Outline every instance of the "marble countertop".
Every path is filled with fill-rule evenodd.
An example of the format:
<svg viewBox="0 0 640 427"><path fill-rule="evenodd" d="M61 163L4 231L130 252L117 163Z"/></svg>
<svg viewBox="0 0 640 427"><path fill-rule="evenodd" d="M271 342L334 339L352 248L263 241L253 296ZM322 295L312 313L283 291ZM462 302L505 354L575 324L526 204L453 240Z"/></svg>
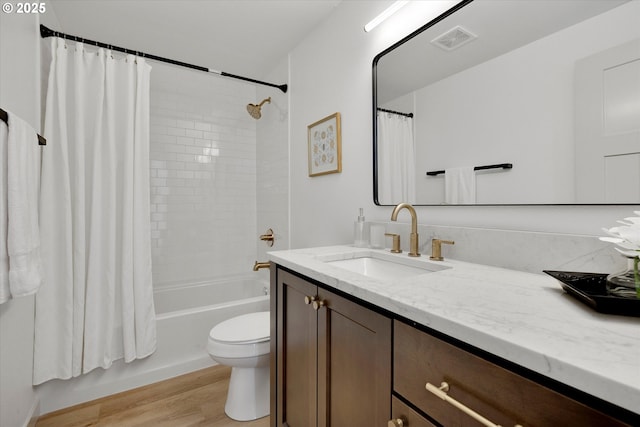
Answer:
<svg viewBox="0 0 640 427"><path fill-rule="evenodd" d="M535 274L451 260L441 261L440 265L452 268L411 277L389 280L374 279L327 263L322 260L356 258L373 251L402 259L408 258L406 253L392 255L387 251L357 248L348 245L268 252L271 261L344 292L553 379L640 414L640 318L601 314L591 309L563 291L559 283L553 278L544 274ZM429 264L428 255L413 259Z"/></svg>

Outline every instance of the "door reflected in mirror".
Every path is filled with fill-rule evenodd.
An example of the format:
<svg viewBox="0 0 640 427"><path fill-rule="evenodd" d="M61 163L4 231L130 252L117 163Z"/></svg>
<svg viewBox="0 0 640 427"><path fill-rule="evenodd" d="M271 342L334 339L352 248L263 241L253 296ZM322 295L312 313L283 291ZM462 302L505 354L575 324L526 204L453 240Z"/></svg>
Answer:
<svg viewBox="0 0 640 427"><path fill-rule="evenodd" d="M427 25L374 59L374 201L382 206L405 202L420 205L640 204L640 11L640 0L578 0L556 1L524 0L477 0L461 3L456 11ZM489 167L508 164L513 167Z"/></svg>

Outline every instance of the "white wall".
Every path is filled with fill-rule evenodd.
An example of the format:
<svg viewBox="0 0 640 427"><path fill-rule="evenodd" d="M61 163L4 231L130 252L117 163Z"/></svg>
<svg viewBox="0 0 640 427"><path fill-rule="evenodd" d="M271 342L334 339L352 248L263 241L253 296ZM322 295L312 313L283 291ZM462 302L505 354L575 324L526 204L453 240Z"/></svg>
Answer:
<svg viewBox="0 0 640 427"><path fill-rule="evenodd" d="M370 33L364 33L362 26L392 2L346 1L340 4L326 21L301 42L291 54L291 143L291 232L293 248L351 242L353 224L359 207L364 207L367 220L389 220L391 207L378 207L373 204L372 163L371 66L374 55L426 22L423 7L431 2L412 2ZM633 208L628 206L516 206L461 207L418 207L419 222L425 224L599 235L601 227L610 226L618 219L629 215ZM309 178L307 171L307 125L338 110L342 115L343 173ZM408 221L408 216L399 220Z"/></svg>
<svg viewBox="0 0 640 427"><path fill-rule="evenodd" d="M29 296L8 301L0 306L0 426L13 427L26 426L37 410L37 399L32 384L33 339L34 327L34 296ZM23 118L35 129L40 129L39 55L38 15L0 13L0 106Z"/></svg>
<svg viewBox="0 0 640 427"><path fill-rule="evenodd" d="M256 216L256 122L246 111L246 104L256 102L256 85L160 63L152 62L150 99L151 111L150 157L151 163L151 216L154 287L249 274L254 261L257 245Z"/></svg>
<svg viewBox="0 0 640 427"><path fill-rule="evenodd" d="M266 251L289 248L288 187L289 164L288 151L288 94L276 88L255 85L154 62L151 81L151 167L153 271L155 287L222 277L250 274L255 260L266 260ZM288 64L285 60L281 66L265 77L266 81L282 84L287 82ZM246 111L247 103L257 104L269 96L272 101L263 105L261 119L255 120ZM269 228L273 229L276 237L273 248L258 239ZM268 270L263 270L256 274L264 280L268 280Z"/></svg>
<svg viewBox="0 0 640 427"><path fill-rule="evenodd" d="M255 102L270 97L272 103L263 105L261 118L257 122L257 144L256 148L257 168L257 234L263 234L270 228L274 231L275 237L274 243L271 247L259 240L257 235L251 240L257 242L256 261L267 261L266 251L288 249L290 245L289 220L289 140L288 136L289 122L289 92L284 93L278 89L265 86L258 86L257 90L258 94ZM265 77L265 81L277 84L284 84L288 82L289 65L287 59L272 72ZM260 270L259 275L265 281L269 280L269 270Z"/></svg>
<svg viewBox="0 0 640 427"><path fill-rule="evenodd" d="M151 167L153 275L155 287L230 276L250 274L255 260L266 260L266 251L289 248L288 187L288 95L277 88L255 85L153 62L151 83ZM264 80L280 84L287 83L288 65L286 61L268 76ZM255 120L246 111L247 103L257 104L269 96L272 101L263 105L261 119ZM276 237L273 248L258 239L269 228L273 229ZM268 270L257 273L264 280L268 280Z"/></svg>

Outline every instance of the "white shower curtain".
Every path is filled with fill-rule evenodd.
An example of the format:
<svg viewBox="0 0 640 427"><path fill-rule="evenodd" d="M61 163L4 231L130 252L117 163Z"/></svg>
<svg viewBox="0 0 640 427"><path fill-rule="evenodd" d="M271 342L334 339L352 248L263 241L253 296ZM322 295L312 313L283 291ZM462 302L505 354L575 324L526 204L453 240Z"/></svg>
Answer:
<svg viewBox="0 0 640 427"><path fill-rule="evenodd" d="M44 133L48 139L47 149L43 150L40 213L45 282L36 298L34 365L33 383L38 384L54 378L69 379L99 367L107 368L116 360L122 358L127 362L150 355L156 348L155 315L152 290L150 236L149 139L149 89L150 67L143 59L130 56L114 59L111 52L103 49L88 51L81 43L66 45L63 39L51 38L51 61L47 91Z"/></svg>
<svg viewBox="0 0 640 427"><path fill-rule="evenodd" d="M415 203L416 187L415 162L415 148L412 118L388 112L378 112L377 118L378 130L377 139L378 161L378 199L381 204L396 204L402 202Z"/></svg>

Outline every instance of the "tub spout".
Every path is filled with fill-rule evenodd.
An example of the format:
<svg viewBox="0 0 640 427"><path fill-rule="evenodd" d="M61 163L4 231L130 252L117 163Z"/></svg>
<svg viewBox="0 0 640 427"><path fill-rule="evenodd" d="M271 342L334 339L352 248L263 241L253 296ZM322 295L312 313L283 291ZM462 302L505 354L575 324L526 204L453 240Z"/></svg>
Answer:
<svg viewBox="0 0 640 427"><path fill-rule="evenodd" d="M255 261L255 263L253 267L253 271L258 271L259 269L266 268L270 268L271 264L270 262L261 262Z"/></svg>

